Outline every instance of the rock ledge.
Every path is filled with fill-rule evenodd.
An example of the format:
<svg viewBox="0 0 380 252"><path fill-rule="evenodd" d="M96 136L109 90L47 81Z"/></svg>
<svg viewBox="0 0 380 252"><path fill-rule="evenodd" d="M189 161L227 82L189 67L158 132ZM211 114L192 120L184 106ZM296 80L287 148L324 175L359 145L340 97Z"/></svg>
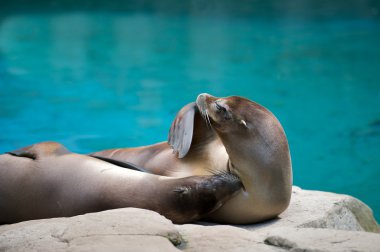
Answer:
<svg viewBox="0 0 380 252"><path fill-rule="evenodd" d="M132 208L118 209L66 218L59 218L28 221L10 225L0 226L0 251L182 251L301 251L380 251L380 228L373 216L371 209L362 202L350 196L324 192L303 190L294 186L290 207L278 218L261 224L235 226L225 225L219 225L203 222L195 224L175 225L159 214L148 210Z"/></svg>

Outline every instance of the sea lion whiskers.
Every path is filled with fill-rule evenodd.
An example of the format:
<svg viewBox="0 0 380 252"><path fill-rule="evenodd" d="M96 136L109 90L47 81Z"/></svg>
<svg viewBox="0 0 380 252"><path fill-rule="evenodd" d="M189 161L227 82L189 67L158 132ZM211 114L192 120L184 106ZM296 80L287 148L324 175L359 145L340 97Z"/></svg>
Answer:
<svg viewBox="0 0 380 252"><path fill-rule="evenodd" d="M210 127L208 128L212 128L212 126L208 113L207 108L205 111L205 115L207 120L207 125Z"/></svg>
<svg viewBox="0 0 380 252"><path fill-rule="evenodd" d="M211 130L212 126L209 116L208 112L206 107L202 106L198 106L200 107L200 111L202 116L205 120L207 125Z"/></svg>

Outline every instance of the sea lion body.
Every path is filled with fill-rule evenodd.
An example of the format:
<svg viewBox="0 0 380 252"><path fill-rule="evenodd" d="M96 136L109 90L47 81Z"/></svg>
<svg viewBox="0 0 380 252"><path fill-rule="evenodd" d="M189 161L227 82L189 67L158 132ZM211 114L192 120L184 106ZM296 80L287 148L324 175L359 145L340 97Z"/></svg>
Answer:
<svg viewBox="0 0 380 252"><path fill-rule="evenodd" d="M211 144L208 144L208 148L204 150L202 157L195 157L187 156L181 159L177 158L172 149L167 142L163 142L147 146L132 148L120 148L91 153L91 156L100 157L107 157L117 160L130 162L144 168L149 172L154 174L172 177L182 177L193 176L194 174L201 175L209 175L213 172L221 171L225 171L228 163L228 155L223 145L219 140Z"/></svg>
<svg viewBox="0 0 380 252"><path fill-rule="evenodd" d="M134 207L148 209L156 211L177 223L191 222L220 207L223 203L240 189L241 185L239 180L234 176L227 174L211 176L195 176L184 178L165 177L123 168L94 158L69 152L66 148L56 142L44 142L6 154L0 155L0 224L11 223L27 220L54 217L63 217L116 208L127 207Z"/></svg>
<svg viewBox="0 0 380 252"><path fill-rule="evenodd" d="M209 175L219 171L226 171L229 157L223 144L212 128L209 127L197 108L195 102L183 107L178 113L171 127L170 135L179 142L187 142L186 146L182 146L184 150L183 153L178 153L180 149L174 150L167 142L163 142L147 146L132 148L118 148L91 153L90 156L105 157L117 160L130 162L144 168L149 172L155 174L173 177L183 177L195 175ZM188 134L185 136L181 134Z"/></svg>
<svg viewBox="0 0 380 252"><path fill-rule="evenodd" d="M197 99L196 103L189 104L179 111L172 125L169 136L169 144L165 143L136 148L124 148L98 152L91 154L97 156L104 156L121 160L132 162L143 167L154 174L163 174L167 176L182 177L193 175L201 175L212 174L218 171L231 171L239 176L246 191L240 191L238 195L229 200L218 210L210 214L208 218L218 222L234 224L245 224L258 222L273 218L277 216L286 209L290 202L292 182L292 171L289 147L284 131L279 121L270 111L258 104L242 97L234 96L223 98L218 98L205 94L200 94Z"/></svg>

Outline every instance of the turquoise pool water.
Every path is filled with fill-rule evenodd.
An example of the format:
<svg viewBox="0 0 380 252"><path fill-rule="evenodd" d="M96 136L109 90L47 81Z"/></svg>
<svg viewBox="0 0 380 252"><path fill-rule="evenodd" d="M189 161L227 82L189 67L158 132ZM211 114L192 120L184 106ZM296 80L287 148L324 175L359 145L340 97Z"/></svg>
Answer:
<svg viewBox="0 0 380 252"><path fill-rule="evenodd" d="M284 126L291 147L295 184L305 188L331 191L354 195L371 206L379 220L380 214L380 64L380 20L376 17L333 16L323 19L292 19L287 16L276 18L231 17L199 15L171 15L142 12L70 12L31 13L21 12L0 16L0 151L4 152L41 141L52 140L61 142L74 151L84 153L107 148L144 145L166 140L171 121L182 105L195 100L198 93L205 92L218 96L241 95L261 103L275 113Z"/></svg>

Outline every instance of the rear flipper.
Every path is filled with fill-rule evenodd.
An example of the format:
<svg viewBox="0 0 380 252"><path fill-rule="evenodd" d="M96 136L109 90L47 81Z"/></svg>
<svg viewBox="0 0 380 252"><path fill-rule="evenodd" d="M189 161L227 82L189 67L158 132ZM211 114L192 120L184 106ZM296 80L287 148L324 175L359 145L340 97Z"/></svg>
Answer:
<svg viewBox="0 0 380 252"><path fill-rule="evenodd" d="M222 206L225 202L237 194L242 188L242 184L240 180L237 176L230 173L225 173L209 176L196 176L181 178L181 183L176 182L177 186L172 190L171 201L169 204L171 211L165 211L160 214L162 214L176 223L186 223L198 220Z"/></svg>
<svg viewBox="0 0 380 252"><path fill-rule="evenodd" d="M34 160L37 159L37 154L30 150L30 146L28 147L27 147L12 151L4 153L7 154L9 154L13 156L22 157L24 157L29 158Z"/></svg>

